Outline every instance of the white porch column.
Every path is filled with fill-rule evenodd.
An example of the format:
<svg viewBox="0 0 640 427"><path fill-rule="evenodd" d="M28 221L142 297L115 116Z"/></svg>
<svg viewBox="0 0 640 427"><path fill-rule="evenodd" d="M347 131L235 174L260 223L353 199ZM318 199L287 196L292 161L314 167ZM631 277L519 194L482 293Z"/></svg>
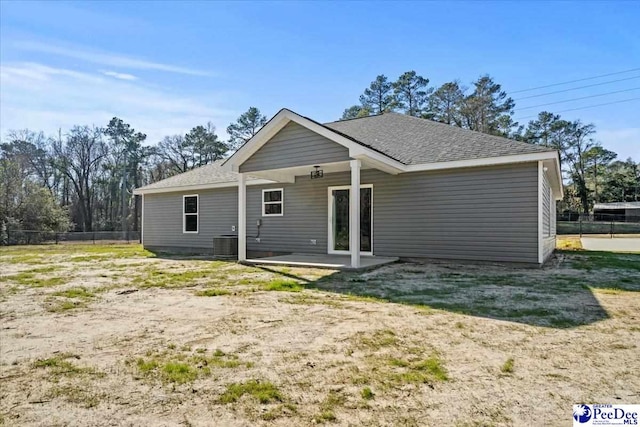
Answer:
<svg viewBox="0 0 640 427"><path fill-rule="evenodd" d="M361 160L350 160L351 176L350 201L350 223L350 241L351 263L352 268L360 268L360 178Z"/></svg>
<svg viewBox="0 0 640 427"><path fill-rule="evenodd" d="M244 173L238 173L238 223L237 227L238 233L238 261L246 261L246 185L246 177Z"/></svg>

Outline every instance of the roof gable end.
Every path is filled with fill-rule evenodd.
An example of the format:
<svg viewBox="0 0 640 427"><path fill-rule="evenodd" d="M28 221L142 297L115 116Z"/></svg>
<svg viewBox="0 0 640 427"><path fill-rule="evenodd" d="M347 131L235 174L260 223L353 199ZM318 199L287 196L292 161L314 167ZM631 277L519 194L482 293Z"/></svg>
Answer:
<svg viewBox="0 0 640 427"><path fill-rule="evenodd" d="M240 172L248 172L302 166L313 164L322 164L345 161L349 161L349 150L345 147L300 125L294 121L290 121L276 134L243 163L240 166Z"/></svg>
<svg viewBox="0 0 640 427"><path fill-rule="evenodd" d="M241 172L242 166L285 127L292 122L347 149L349 158L366 160L376 167L389 173L395 174L401 171L404 164L381 152L373 149L354 138L350 137L287 109L282 109L249 140L228 159L224 162L224 167L235 172Z"/></svg>

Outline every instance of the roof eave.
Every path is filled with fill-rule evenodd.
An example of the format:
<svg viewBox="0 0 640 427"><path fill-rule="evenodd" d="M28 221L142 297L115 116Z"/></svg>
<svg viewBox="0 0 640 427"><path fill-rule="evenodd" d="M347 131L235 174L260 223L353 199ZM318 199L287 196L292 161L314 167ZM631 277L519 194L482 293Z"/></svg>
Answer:
<svg viewBox="0 0 640 427"><path fill-rule="evenodd" d="M133 191L134 195L154 194L178 192L182 192L225 188L238 187L238 181L228 181L224 182L181 186L177 186L154 188L146 188L142 187ZM274 184L275 181L264 179L253 179L246 182L247 186L254 185Z"/></svg>
<svg viewBox="0 0 640 427"><path fill-rule="evenodd" d="M414 164L405 166L404 172L413 172L431 170L436 170L483 166L487 166L504 164L528 162L543 160L556 159L557 155L556 151L542 151L544 152L528 153L490 157L460 160Z"/></svg>
<svg viewBox="0 0 640 427"><path fill-rule="evenodd" d="M561 171L560 170L559 155L557 151L553 150L533 153L529 153L481 158L451 161L427 163L408 165L403 170L404 173L411 172L432 171L473 167L494 166L512 164L541 161L552 162L554 166L552 183L554 184L554 191L557 200L561 200L564 196Z"/></svg>

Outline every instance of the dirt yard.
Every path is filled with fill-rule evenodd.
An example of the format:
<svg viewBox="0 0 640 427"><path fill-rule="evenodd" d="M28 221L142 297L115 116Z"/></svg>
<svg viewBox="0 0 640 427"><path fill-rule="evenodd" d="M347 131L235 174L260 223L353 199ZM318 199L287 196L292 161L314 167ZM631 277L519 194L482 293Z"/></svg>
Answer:
<svg viewBox="0 0 640 427"><path fill-rule="evenodd" d="M560 252L552 264L542 269L447 263L399 263L365 273L339 273L334 271L296 268L260 268L207 260L181 259L146 252L138 246L69 246L0 247L0 424L46 426L206 426L301 425L514 426L570 425L573 403L640 403L640 255L591 252Z"/></svg>

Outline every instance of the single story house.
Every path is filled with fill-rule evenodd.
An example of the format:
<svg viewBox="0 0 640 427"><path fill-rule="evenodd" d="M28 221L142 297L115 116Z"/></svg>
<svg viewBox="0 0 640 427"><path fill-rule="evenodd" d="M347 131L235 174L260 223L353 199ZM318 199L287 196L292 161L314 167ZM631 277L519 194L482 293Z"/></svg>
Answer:
<svg viewBox="0 0 640 427"><path fill-rule="evenodd" d="M212 252L213 238L220 235L237 235L237 255L239 260L288 254L343 254L348 267L358 268L369 257L433 258L542 264L551 256L555 247L555 201L563 198L563 192L558 152L552 149L467 130L428 120L392 113L322 124L283 108L251 139L227 159L139 188L134 192L143 197L142 224L143 245L148 249L190 252Z"/></svg>

